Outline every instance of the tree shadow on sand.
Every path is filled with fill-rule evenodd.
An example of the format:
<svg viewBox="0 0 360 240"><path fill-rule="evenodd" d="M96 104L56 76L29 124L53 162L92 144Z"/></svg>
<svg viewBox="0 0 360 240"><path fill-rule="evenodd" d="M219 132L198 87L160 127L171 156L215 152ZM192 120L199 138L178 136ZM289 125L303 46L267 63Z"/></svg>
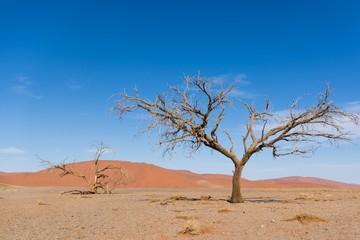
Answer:
<svg viewBox="0 0 360 240"><path fill-rule="evenodd" d="M245 198L244 200L245 204L246 202L255 203L299 203L293 200L289 200L279 199L267 197L258 197L256 198Z"/></svg>

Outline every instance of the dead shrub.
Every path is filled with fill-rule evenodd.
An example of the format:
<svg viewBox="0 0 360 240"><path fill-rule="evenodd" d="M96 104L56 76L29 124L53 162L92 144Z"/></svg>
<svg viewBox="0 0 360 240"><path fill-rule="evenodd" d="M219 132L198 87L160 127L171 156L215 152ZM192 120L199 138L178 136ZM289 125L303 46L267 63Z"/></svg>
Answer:
<svg viewBox="0 0 360 240"><path fill-rule="evenodd" d="M195 220L196 218L197 217L187 215L185 214L182 214L178 215L175 217L176 219L187 220Z"/></svg>
<svg viewBox="0 0 360 240"><path fill-rule="evenodd" d="M181 234L195 236L200 234L199 222L196 220L189 220L183 228L179 233Z"/></svg>
<svg viewBox="0 0 360 240"><path fill-rule="evenodd" d="M316 200L314 201L319 200L317 199L312 195L305 193L300 193L300 196L294 199L297 200Z"/></svg>
<svg viewBox="0 0 360 240"><path fill-rule="evenodd" d="M287 222L293 221L297 221L303 224L308 224L314 222L327 222L327 220L317 216L309 214L299 214L295 216L285 220L283 221L289 221Z"/></svg>
<svg viewBox="0 0 360 240"><path fill-rule="evenodd" d="M37 205L48 205L44 200L40 199L37 201Z"/></svg>
<svg viewBox="0 0 360 240"><path fill-rule="evenodd" d="M182 200L186 200L187 198L185 196L179 195L175 195L171 197L170 196L169 200L178 201Z"/></svg>
<svg viewBox="0 0 360 240"><path fill-rule="evenodd" d="M229 206L223 206L225 207L221 207L218 211L220 213L225 213L232 212L232 208Z"/></svg>
<svg viewBox="0 0 360 240"><path fill-rule="evenodd" d="M201 197L200 195L200 200L210 200L212 197L209 195L202 195Z"/></svg>

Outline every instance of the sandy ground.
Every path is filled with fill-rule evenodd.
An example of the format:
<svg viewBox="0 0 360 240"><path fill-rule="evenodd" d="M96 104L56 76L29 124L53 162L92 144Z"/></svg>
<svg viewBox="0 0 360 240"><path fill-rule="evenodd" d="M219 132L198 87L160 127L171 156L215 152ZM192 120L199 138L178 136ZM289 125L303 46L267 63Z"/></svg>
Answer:
<svg viewBox="0 0 360 240"><path fill-rule="evenodd" d="M334 189L244 189L243 193L246 201L242 204L230 204L226 200L230 193L230 189L122 189L111 195L61 195L61 192L68 189L60 188L11 187L1 186L0 191L0 239L155 239L301 239L360 239L360 190ZM289 220L301 214L309 214L293 220Z"/></svg>

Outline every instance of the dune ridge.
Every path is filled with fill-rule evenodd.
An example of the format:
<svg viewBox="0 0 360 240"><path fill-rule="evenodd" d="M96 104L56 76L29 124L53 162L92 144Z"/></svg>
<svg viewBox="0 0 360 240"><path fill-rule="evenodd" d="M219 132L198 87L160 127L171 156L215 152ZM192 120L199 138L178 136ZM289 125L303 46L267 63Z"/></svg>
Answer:
<svg viewBox="0 0 360 240"><path fill-rule="evenodd" d="M102 160L99 166L105 166L111 164L123 167L128 172L128 182L125 186L123 183L120 187L127 188L230 188L232 179L231 175L215 174L199 174L186 170L169 170L155 165L142 162L136 162L109 160ZM8 173L0 172L0 183L9 185L20 186L45 186L68 187L86 187L86 182L79 178L71 176L60 177L55 169L49 169L36 172L26 172ZM283 178L251 181L252 180L242 179L242 187L247 188L360 188L360 185L343 183L324 179L308 177L301 177L300 176ZM91 175L91 161L86 161L70 164L74 170Z"/></svg>

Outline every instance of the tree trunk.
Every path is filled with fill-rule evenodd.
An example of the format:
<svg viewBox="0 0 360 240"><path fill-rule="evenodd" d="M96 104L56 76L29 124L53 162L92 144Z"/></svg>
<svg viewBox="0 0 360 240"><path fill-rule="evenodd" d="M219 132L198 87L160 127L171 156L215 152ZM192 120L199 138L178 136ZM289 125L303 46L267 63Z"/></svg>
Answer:
<svg viewBox="0 0 360 240"><path fill-rule="evenodd" d="M230 199L229 202L234 203L243 203L244 201L241 192L241 185L240 181L242 173L242 171L244 167L244 165L238 164L235 165L235 170L233 175L232 190L232 194Z"/></svg>
<svg viewBox="0 0 360 240"><path fill-rule="evenodd" d="M98 169L99 171L98 160L99 162L98 157L95 161L95 162L94 166L95 164L94 176L94 180L92 188L94 189L92 189L95 193L96 194L97 194L98 184Z"/></svg>

